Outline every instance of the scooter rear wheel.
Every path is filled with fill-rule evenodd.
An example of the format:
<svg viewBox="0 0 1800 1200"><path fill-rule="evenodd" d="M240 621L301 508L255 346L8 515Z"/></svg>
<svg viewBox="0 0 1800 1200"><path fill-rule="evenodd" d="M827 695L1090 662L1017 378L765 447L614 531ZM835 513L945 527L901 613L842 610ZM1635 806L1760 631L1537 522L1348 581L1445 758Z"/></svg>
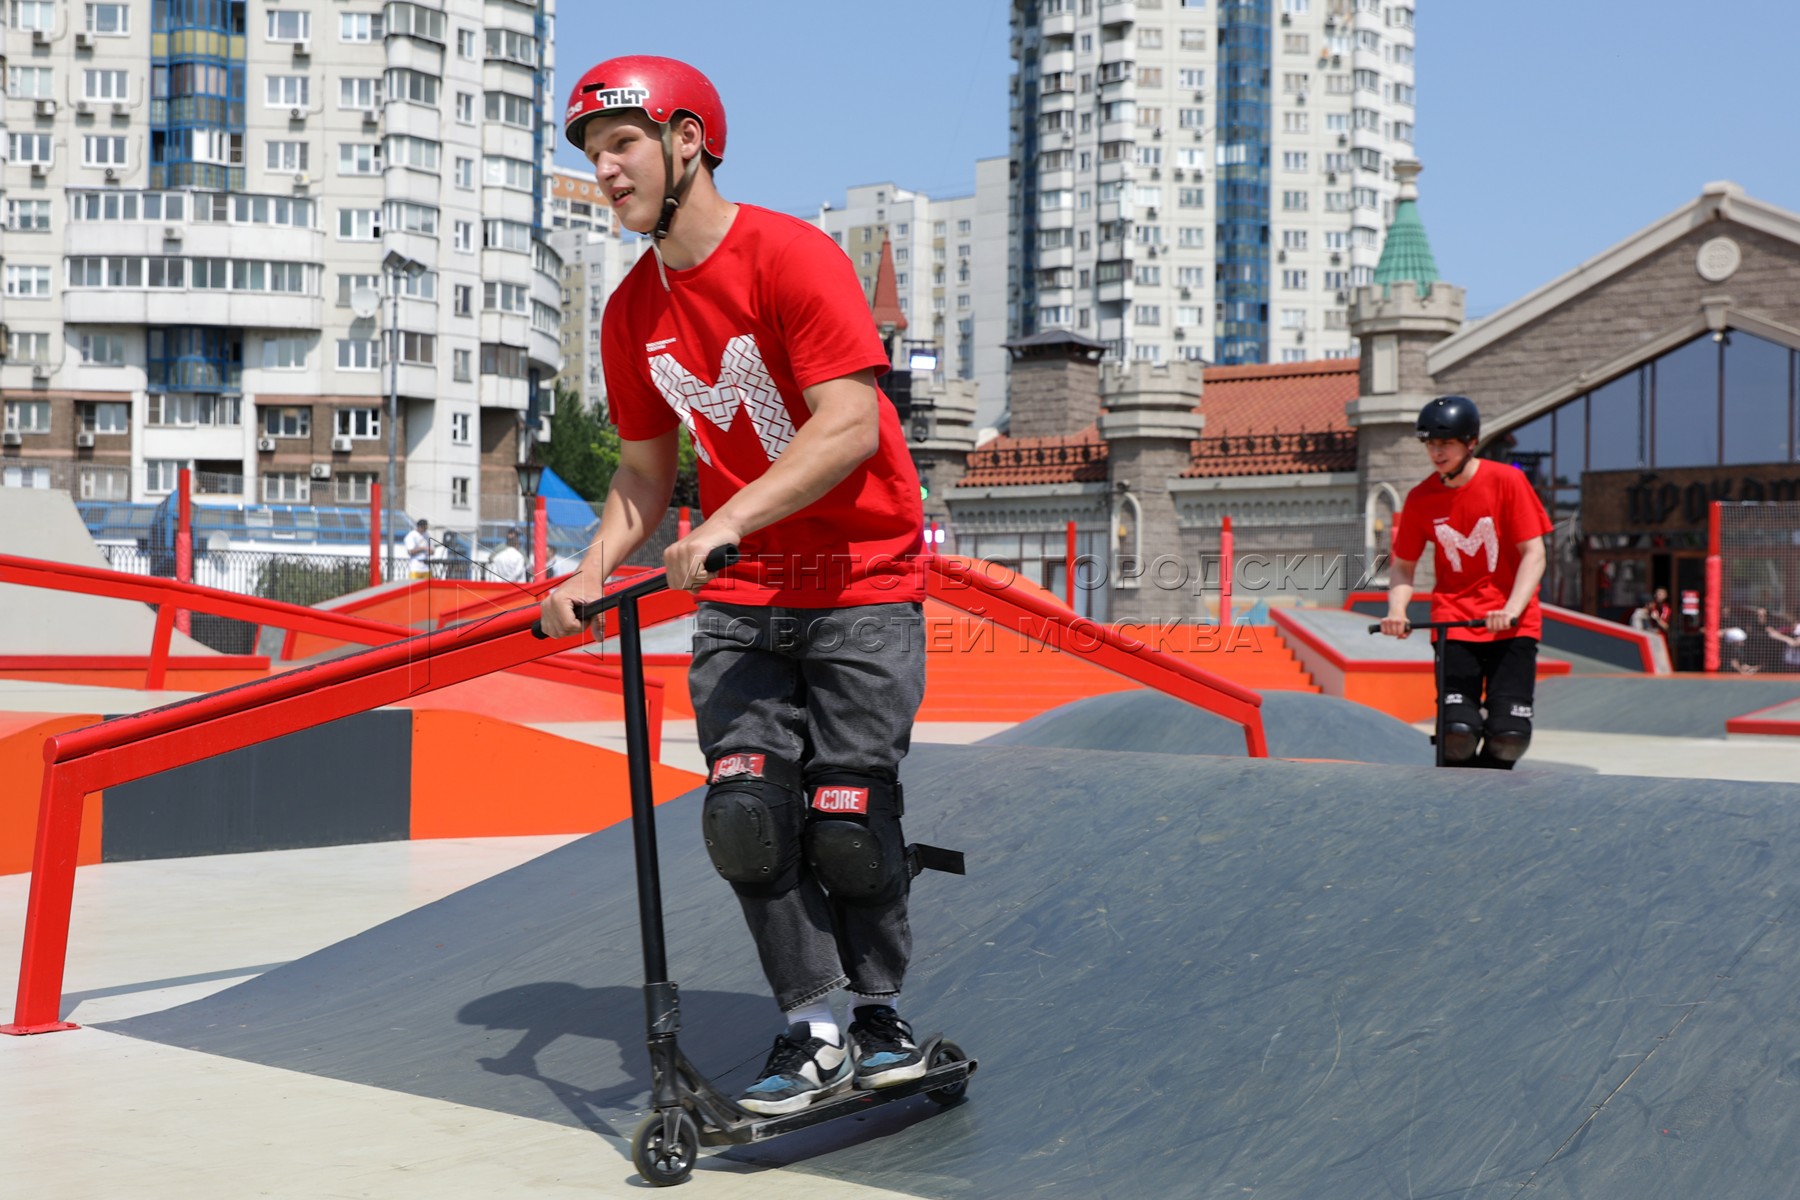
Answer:
<svg viewBox="0 0 1800 1200"><path fill-rule="evenodd" d="M698 1128L691 1114L684 1111L679 1115L676 1140L670 1145L665 1133L663 1114L653 1112L640 1123L632 1138L632 1161L646 1182L654 1186L663 1187L681 1184L689 1178L697 1161L699 1139Z"/></svg>
<svg viewBox="0 0 1800 1200"><path fill-rule="evenodd" d="M934 1089L926 1093L929 1098L945 1108L960 1103L966 1096L968 1080L965 1075L962 1079L941 1088ZM939 1042L929 1064L931 1069L957 1062L966 1061L968 1056L958 1045L948 1041Z"/></svg>

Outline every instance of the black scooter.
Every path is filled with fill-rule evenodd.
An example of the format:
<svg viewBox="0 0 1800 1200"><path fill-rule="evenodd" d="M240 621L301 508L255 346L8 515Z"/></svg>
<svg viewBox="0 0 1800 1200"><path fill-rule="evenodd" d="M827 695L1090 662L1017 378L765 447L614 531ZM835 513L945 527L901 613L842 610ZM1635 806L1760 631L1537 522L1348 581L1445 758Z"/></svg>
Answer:
<svg viewBox="0 0 1800 1200"><path fill-rule="evenodd" d="M1481 628L1486 626L1486 621L1481 619L1440 622L1408 622L1409 628L1429 630L1434 659L1435 697L1435 728L1432 740L1435 750L1435 767L1446 767L1444 739L1444 664L1442 646L1447 630L1455 628ZM1368 625L1368 633L1375 634L1381 633L1381 623Z"/></svg>
<svg viewBox="0 0 1800 1200"><path fill-rule="evenodd" d="M677 1047L680 1020L677 984L668 979L644 684L638 601L667 587L663 572L655 572L578 608L583 624L617 607L636 879L646 983L647 1045L652 1071L652 1110L632 1135L632 1159L645 1180L653 1186L672 1186L687 1181L697 1163L699 1147L754 1143L922 1093L946 1108L962 1101L977 1063L955 1044L934 1033L919 1044L928 1068L920 1079L874 1090L853 1090L816 1102L802 1111L773 1117L750 1113L712 1085ZM722 572L738 560L736 547L718 547L705 560L708 572ZM533 623L533 634L545 638L541 625Z"/></svg>

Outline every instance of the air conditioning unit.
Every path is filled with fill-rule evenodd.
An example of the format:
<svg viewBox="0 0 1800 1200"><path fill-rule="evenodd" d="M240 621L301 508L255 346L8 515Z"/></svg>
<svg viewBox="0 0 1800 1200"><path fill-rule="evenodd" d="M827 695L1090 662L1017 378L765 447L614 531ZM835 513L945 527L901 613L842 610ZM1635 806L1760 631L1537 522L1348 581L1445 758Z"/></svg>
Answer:
<svg viewBox="0 0 1800 1200"><path fill-rule="evenodd" d="M1204 130L1200 128L1195 128L1193 131L1193 141L1203 141L1204 137Z"/></svg>
<svg viewBox="0 0 1800 1200"><path fill-rule="evenodd" d="M1327 184L1334 184L1338 182L1338 176L1336 171L1327 172Z"/></svg>
<svg viewBox="0 0 1800 1200"><path fill-rule="evenodd" d="M117 168L108 166L104 171L104 178L108 181L115 181L118 176Z"/></svg>
<svg viewBox="0 0 1800 1200"><path fill-rule="evenodd" d="M290 110L290 120L295 121L299 121L304 120L307 114L307 110L301 107L295 107Z"/></svg>
<svg viewBox="0 0 1800 1200"><path fill-rule="evenodd" d="M1342 67L1342 54L1333 54L1331 60L1331 65L1334 67Z"/></svg>
<svg viewBox="0 0 1800 1200"><path fill-rule="evenodd" d="M1348 138L1347 134L1341 133L1338 136L1337 143L1340 147L1348 145Z"/></svg>
<svg viewBox="0 0 1800 1200"><path fill-rule="evenodd" d="M1197 89L1194 93L1194 99L1197 101L1203 101L1207 95L1204 89Z"/></svg>
<svg viewBox="0 0 1800 1200"><path fill-rule="evenodd" d="M310 477L315 480L330 480L332 471L331 463L313 463L310 467Z"/></svg>
<svg viewBox="0 0 1800 1200"><path fill-rule="evenodd" d="M1151 220L1157 219L1158 211L1155 207L1150 207L1146 209L1146 219Z"/></svg>
<svg viewBox="0 0 1800 1200"><path fill-rule="evenodd" d="M1160 180L1161 176L1161 170L1157 167L1152 167L1150 171L1150 178L1153 180Z"/></svg>
<svg viewBox="0 0 1800 1200"><path fill-rule="evenodd" d="M1339 303L1347 303L1349 299L1349 294L1346 290L1341 290L1336 293L1336 301Z"/></svg>
<svg viewBox="0 0 1800 1200"><path fill-rule="evenodd" d="M76 444L78 448L94 448L96 441L96 437L95 433L82 431L77 434Z"/></svg>
<svg viewBox="0 0 1800 1200"><path fill-rule="evenodd" d="M53 99L37 99L35 106L35 115L42 117L49 117L54 116L57 110L57 102Z"/></svg>
<svg viewBox="0 0 1800 1200"><path fill-rule="evenodd" d="M74 102L74 110L77 115L89 115L92 111L91 103L88 100L82 99ZM53 105L54 101L49 102Z"/></svg>
<svg viewBox="0 0 1800 1200"><path fill-rule="evenodd" d="M1340 252L1333 252L1330 256L1330 263L1335 266L1340 264L1342 260L1342 256Z"/></svg>
<svg viewBox="0 0 1800 1200"><path fill-rule="evenodd" d="M379 123L379 114L377 110L373 109L364 110L362 119L364 124L369 125L374 125Z"/></svg>
<svg viewBox="0 0 1800 1200"><path fill-rule="evenodd" d="M1179 291L1179 295L1182 300L1191 299L1191 289L1187 287L1182 287Z"/></svg>
<svg viewBox="0 0 1800 1200"><path fill-rule="evenodd" d="M1177 327L1174 331L1173 335L1176 340L1184 340L1186 335L1184 328Z"/></svg>
<svg viewBox="0 0 1800 1200"><path fill-rule="evenodd" d="M1304 344L1305 340L1305 335L1304 331L1297 331L1295 335L1295 344Z"/></svg>
<svg viewBox="0 0 1800 1200"><path fill-rule="evenodd" d="M38 46L47 46L51 44L52 39L50 31L42 29L33 30L32 37L32 44Z"/></svg>
<svg viewBox="0 0 1800 1200"><path fill-rule="evenodd" d="M256 444L258 452L273 452L276 448L276 439L269 437L263 437L258 439Z"/></svg>
<svg viewBox="0 0 1800 1200"><path fill-rule="evenodd" d="M1172 177L1174 181L1181 182L1185 177L1185 171L1181 168L1177 167L1172 170Z"/></svg>
<svg viewBox="0 0 1800 1200"><path fill-rule="evenodd" d="M112 102L111 108L112 115L117 116L124 116L128 114L129 106L126 101L121 100Z"/></svg>
<svg viewBox="0 0 1800 1200"><path fill-rule="evenodd" d="M302 171L296 173L293 177L293 182L296 187L307 187L311 181L309 173Z"/></svg>
<svg viewBox="0 0 1800 1200"><path fill-rule="evenodd" d="M179 241L183 239L184 235L184 231L181 226L173 225L163 227L162 235L165 241Z"/></svg>
<svg viewBox="0 0 1800 1200"><path fill-rule="evenodd" d="M1277 251L1277 262L1284 263L1287 261L1287 251L1283 249Z"/></svg>
<svg viewBox="0 0 1800 1200"><path fill-rule="evenodd" d="M35 177L45 177L49 172L50 168L50 164L42 161L35 161L31 163L31 174Z"/></svg>
<svg viewBox="0 0 1800 1200"><path fill-rule="evenodd" d="M8 446L18 446L22 445L22 434L16 431L5 431L0 437L0 444Z"/></svg>
<svg viewBox="0 0 1800 1200"><path fill-rule="evenodd" d="M77 50L92 50L94 46L94 35L87 31L77 31L74 36L74 45Z"/></svg>
<svg viewBox="0 0 1800 1200"><path fill-rule="evenodd" d="M310 39L303 39L293 43L293 56L297 58L306 57L310 56L311 50Z"/></svg>
<svg viewBox="0 0 1800 1200"><path fill-rule="evenodd" d="M346 453L352 451L352 438L345 436L334 436L331 441L331 450L334 452L342 452Z"/></svg>

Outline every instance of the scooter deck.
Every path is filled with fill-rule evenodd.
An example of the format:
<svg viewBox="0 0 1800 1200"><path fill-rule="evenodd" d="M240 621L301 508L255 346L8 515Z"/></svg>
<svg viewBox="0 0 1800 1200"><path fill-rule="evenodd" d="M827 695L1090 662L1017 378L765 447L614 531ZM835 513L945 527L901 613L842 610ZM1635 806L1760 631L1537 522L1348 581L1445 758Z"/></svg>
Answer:
<svg viewBox="0 0 1800 1200"><path fill-rule="evenodd" d="M974 1059L960 1059L933 1067L918 1079L878 1089L853 1089L817 1102L795 1113L772 1116L749 1114L731 1103L730 1110L744 1115L738 1119L716 1120L722 1114L715 1109L701 1122L700 1141L703 1146L717 1146L747 1144L769 1139L877 1106L923 1093L955 1086L966 1081L977 1069L978 1061ZM928 1063L941 1038L931 1038L922 1046Z"/></svg>

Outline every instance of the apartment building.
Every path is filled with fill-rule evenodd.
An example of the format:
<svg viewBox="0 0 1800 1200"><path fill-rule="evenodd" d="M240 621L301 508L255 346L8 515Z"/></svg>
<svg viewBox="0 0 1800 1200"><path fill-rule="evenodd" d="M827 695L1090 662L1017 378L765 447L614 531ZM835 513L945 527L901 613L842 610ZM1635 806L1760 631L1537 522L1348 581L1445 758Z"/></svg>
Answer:
<svg viewBox="0 0 1800 1200"><path fill-rule="evenodd" d="M562 368L555 380L557 387L573 389L590 405L606 413L606 390L600 348L601 323L607 301L641 254L647 252L648 240L635 236L625 237L601 195L591 170L553 167L550 177L552 228L548 240L562 262Z"/></svg>
<svg viewBox="0 0 1800 1200"><path fill-rule="evenodd" d="M884 242L893 259L900 308L908 327L895 341L895 367L910 367L916 349L936 358L931 382L972 381L978 386L977 426L994 424L1004 408L1006 384L1006 258L1008 242L1008 159L978 159L974 194L937 199L888 183L849 187L844 207L826 206L812 219L844 248L871 299Z"/></svg>
<svg viewBox="0 0 1800 1200"><path fill-rule="evenodd" d="M1101 341L1111 361L1289 362L1355 355L1347 314L1353 289L1371 282L1397 191L1392 162L1412 156L1414 114L1413 0L1015 0L1012 11L1014 75L1012 99L1013 227L1010 320L1016 337L1063 329Z"/></svg>
<svg viewBox="0 0 1800 1200"><path fill-rule="evenodd" d="M153 502L170 492L182 467L195 471L201 500L248 505L359 506L398 459L390 496L396 508L441 528L474 531L486 497L517 507L516 461L525 418L560 365L562 262L549 244L546 209L555 107L550 85L554 0L440 0L436 3L300 0L251 5L241 0L6 0L5 23L4 295L0 299L5 482L67 487L81 498Z"/></svg>

